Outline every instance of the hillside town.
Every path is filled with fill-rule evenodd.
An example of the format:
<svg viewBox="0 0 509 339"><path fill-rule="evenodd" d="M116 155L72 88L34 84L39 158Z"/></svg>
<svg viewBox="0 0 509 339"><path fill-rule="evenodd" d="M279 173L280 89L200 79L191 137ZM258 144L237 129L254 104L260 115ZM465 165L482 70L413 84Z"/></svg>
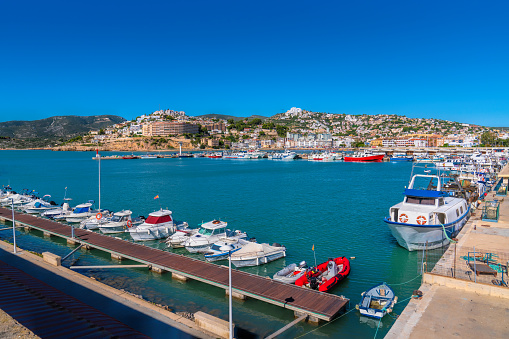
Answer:
<svg viewBox="0 0 509 339"><path fill-rule="evenodd" d="M233 117L225 119L215 118L208 116L188 116L185 112L167 109L140 116L135 119L116 124L108 128L90 132L87 136L74 141L103 146L125 141L130 145L151 145L158 149L173 149L181 145L186 148L215 149L272 149L295 148L302 149L356 147L473 147L486 144L507 143L509 139L509 132L471 124L434 119L421 119L395 115L360 115L338 114L314 112L293 107L287 111L268 118L243 119L235 121Z"/></svg>

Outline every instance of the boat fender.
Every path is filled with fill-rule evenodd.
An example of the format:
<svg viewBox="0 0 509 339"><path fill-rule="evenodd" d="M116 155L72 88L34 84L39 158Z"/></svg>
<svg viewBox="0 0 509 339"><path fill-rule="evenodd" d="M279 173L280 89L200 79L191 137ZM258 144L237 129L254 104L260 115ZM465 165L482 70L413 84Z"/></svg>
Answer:
<svg viewBox="0 0 509 339"><path fill-rule="evenodd" d="M359 310L359 306L357 303L355 306L356 310Z"/></svg>

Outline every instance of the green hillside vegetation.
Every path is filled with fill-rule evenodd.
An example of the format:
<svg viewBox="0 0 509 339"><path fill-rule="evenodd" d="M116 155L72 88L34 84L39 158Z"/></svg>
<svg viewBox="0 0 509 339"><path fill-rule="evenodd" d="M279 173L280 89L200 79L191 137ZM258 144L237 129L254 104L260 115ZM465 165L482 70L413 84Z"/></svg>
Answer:
<svg viewBox="0 0 509 339"><path fill-rule="evenodd" d="M9 121L0 123L0 148L36 148L52 146L56 144L60 144L68 140L85 134L92 130L98 130L125 121L122 117L111 115L102 115L98 116L57 116L39 120L29 121Z"/></svg>

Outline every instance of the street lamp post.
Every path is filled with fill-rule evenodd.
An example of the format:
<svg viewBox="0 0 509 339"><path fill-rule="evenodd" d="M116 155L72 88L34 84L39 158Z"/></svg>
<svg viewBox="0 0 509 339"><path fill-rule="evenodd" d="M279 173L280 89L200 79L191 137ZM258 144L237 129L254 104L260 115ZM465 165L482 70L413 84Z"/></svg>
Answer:
<svg viewBox="0 0 509 339"><path fill-rule="evenodd" d="M233 339L233 332L232 313L232 288L231 269L231 249L228 254L229 260L229 338L232 339Z"/></svg>
<svg viewBox="0 0 509 339"><path fill-rule="evenodd" d="M16 244L16 240L15 223L14 204L14 200L12 197L11 199L12 215L13 233L13 238L14 254L17 254Z"/></svg>

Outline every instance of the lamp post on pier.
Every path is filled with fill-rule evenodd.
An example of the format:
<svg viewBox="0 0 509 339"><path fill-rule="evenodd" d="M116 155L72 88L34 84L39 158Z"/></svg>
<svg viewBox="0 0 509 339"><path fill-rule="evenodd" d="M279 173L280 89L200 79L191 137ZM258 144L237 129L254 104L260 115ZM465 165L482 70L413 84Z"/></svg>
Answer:
<svg viewBox="0 0 509 339"><path fill-rule="evenodd" d="M233 339L233 332L232 313L232 287L231 268L231 248L228 253L229 263L229 339Z"/></svg>
<svg viewBox="0 0 509 339"><path fill-rule="evenodd" d="M11 198L12 217L13 231L13 238L14 254L17 254L16 241L15 223L14 205L14 200L15 199Z"/></svg>

